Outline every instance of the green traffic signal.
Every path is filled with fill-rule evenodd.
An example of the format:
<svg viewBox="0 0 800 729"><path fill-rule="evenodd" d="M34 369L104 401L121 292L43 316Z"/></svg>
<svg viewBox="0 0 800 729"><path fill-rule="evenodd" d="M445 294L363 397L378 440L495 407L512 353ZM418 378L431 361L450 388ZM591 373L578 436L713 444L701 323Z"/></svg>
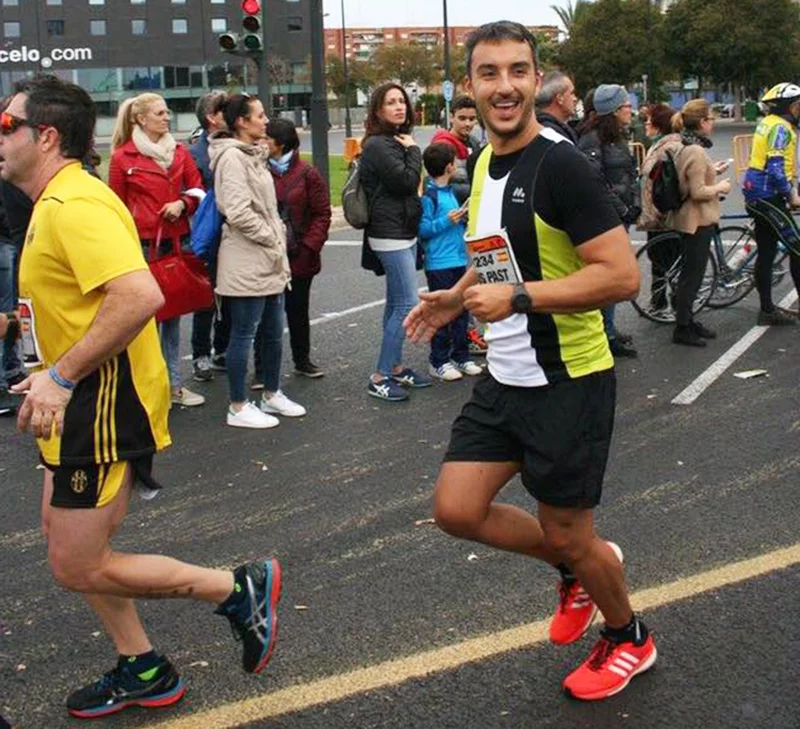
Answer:
<svg viewBox="0 0 800 729"><path fill-rule="evenodd" d="M261 36L253 33L245 34L242 40L242 44L245 51L252 52L257 52L263 50L263 42Z"/></svg>

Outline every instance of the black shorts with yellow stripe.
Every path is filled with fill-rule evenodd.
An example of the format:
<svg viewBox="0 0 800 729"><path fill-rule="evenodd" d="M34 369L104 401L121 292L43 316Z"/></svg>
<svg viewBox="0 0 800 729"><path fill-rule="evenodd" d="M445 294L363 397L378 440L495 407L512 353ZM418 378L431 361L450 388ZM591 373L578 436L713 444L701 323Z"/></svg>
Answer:
<svg viewBox="0 0 800 729"><path fill-rule="evenodd" d="M106 464L55 466L44 463L45 467L53 473L53 491L51 501L51 507L70 509L88 509L101 508L113 502L128 479L132 485L140 484L146 489L153 491L161 488L152 475L152 455L129 461L122 461Z"/></svg>

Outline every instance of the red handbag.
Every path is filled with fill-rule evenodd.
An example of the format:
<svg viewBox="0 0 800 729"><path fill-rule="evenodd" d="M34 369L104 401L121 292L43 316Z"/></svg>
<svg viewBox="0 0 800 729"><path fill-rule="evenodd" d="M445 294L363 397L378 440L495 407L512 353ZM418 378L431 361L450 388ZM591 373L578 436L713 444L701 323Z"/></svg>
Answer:
<svg viewBox="0 0 800 729"><path fill-rule="evenodd" d="M205 263L192 253L182 251L180 242L173 239L171 252L159 257L158 252L160 245L162 232L160 227L155 240L150 242L149 267L165 298L165 304L156 314L156 320L160 322L200 310L213 308L214 303L214 294Z"/></svg>

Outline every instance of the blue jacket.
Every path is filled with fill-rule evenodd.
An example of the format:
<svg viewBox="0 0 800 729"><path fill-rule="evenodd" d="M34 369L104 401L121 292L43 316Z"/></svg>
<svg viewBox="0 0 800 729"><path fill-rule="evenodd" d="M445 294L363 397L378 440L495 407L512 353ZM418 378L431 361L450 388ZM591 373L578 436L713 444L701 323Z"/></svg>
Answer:
<svg viewBox="0 0 800 729"><path fill-rule="evenodd" d="M206 190L212 190L214 186L214 175L210 168L209 147L208 132L204 130L195 143L190 146L190 153L202 177L203 185Z"/></svg>
<svg viewBox="0 0 800 729"><path fill-rule="evenodd" d="M454 225L448 217L449 212L459 209L459 204L451 186L437 187L431 179L426 181L425 192L421 198L423 211L419 229L419 239L424 251L424 266L426 271L439 270L467 266L468 260L464 240L466 227L464 223Z"/></svg>

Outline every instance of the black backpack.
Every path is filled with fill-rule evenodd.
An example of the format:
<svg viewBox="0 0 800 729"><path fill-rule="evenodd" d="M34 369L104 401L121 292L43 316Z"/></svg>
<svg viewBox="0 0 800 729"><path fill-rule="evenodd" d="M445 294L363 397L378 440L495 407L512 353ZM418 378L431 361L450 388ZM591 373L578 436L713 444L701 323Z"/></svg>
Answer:
<svg viewBox="0 0 800 729"><path fill-rule="evenodd" d="M659 212L666 213L679 209L687 199L681 195L679 176L672 151L666 150L661 158L654 165L650 172L650 178L652 182L652 202Z"/></svg>

